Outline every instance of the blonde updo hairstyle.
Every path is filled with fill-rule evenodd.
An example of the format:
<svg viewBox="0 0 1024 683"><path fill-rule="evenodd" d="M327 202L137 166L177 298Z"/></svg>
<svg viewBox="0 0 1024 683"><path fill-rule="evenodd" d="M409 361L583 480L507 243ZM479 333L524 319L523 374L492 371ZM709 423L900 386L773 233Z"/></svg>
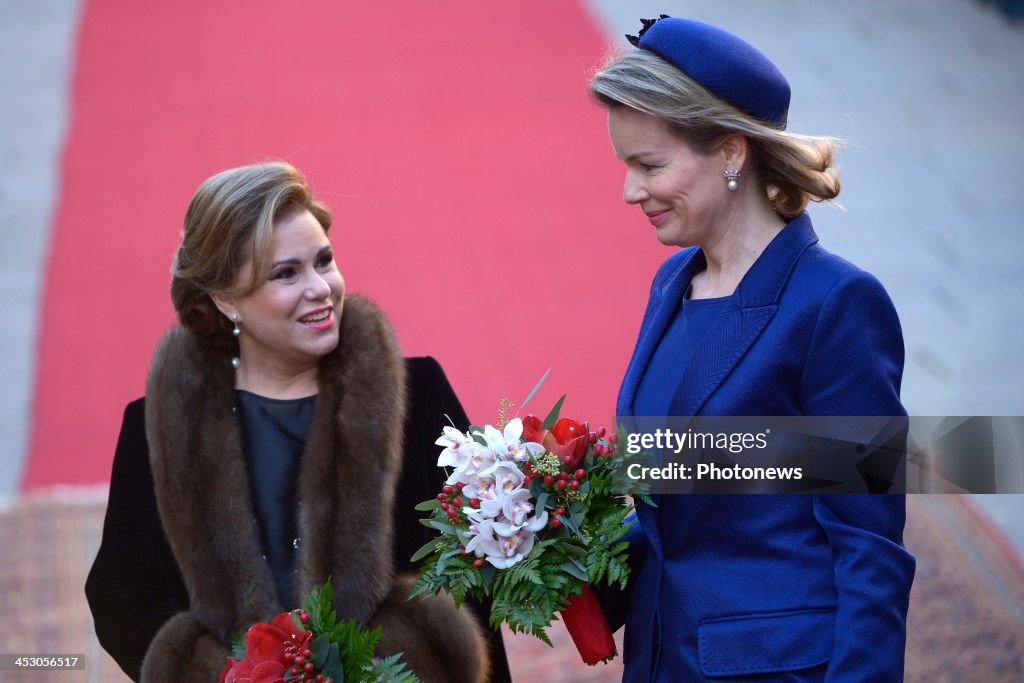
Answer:
<svg viewBox="0 0 1024 683"><path fill-rule="evenodd" d="M218 309L211 298L213 294L244 295L258 288L270 273L275 223L307 209L327 233L332 221L329 210L314 199L308 185L302 175L287 162L274 161L230 169L209 177L196 191L186 212L182 241L172 264L171 298L182 326L205 341L233 343L232 324ZM252 278L246 283L236 283L240 269L248 262L252 262Z"/></svg>
<svg viewBox="0 0 1024 683"><path fill-rule="evenodd" d="M786 219L799 215L809 203L834 199L840 192L839 172L832 166L834 150L838 143L834 137L798 135L773 127L750 116L717 97L672 64L647 49L634 49L611 59L599 69L590 81L590 93L601 105L609 108L627 106L664 121L700 154L710 154L729 136L739 134L748 139L748 167L746 177L757 177L775 210Z"/></svg>

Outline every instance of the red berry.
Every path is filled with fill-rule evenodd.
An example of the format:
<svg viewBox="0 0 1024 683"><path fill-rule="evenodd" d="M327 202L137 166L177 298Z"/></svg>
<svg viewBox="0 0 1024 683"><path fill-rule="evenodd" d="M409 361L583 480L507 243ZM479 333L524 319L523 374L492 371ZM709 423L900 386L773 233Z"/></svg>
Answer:
<svg viewBox="0 0 1024 683"><path fill-rule="evenodd" d="M294 652L290 651L286 651L283 656L284 659L286 663L291 663L295 656Z"/></svg>
<svg viewBox="0 0 1024 683"><path fill-rule="evenodd" d="M291 673L297 675L301 673L301 669L297 666L293 667L292 666Z"/></svg>
<svg viewBox="0 0 1024 683"><path fill-rule="evenodd" d="M311 663L307 662L304 667L304 669L308 674L308 672L312 672L314 669L314 665Z"/></svg>
<svg viewBox="0 0 1024 683"><path fill-rule="evenodd" d="M318 674L314 680L318 683L322 683L324 682L324 678L323 674Z"/></svg>
<svg viewBox="0 0 1024 683"><path fill-rule="evenodd" d="M560 480L556 483L556 487L559 491L563 491L566 487L567 485L565 480Z"/></svg>
<svg viewBox="0 0 1024 683"><path fill-rule="evenodd" d="M299 666L299 667L303 666L306 662L305 658L300 655L296 657L294 661L295 665Z"/></svg>
<svg viewBox="0 0 1024 683"><path fill-rule="evenodd" d="M302 654L308 659L312 657L313 655L312 651L308 649L305 649Z"/></svg>
<svg viewBox="0 0 1024 683"><path fill-rule="evenodd" d="M563 461L566 466L571 466L574 462L574 458L570 455L568 455L564 457Z"/></svg>
<svg viewBox="0 0 1024 683"><path fill-rule="evenodd" d="M556 529L561 527L562 523L557 519L553 519L550 523L551 528L552 528Z"/></svg>
<svg viewBox="0 0 1024 683"><path fill-rule="evenodd" d="M475 568L479 568L483 566L483 560L479 558L478 558L474 560L473 565Z"/></svg>
<svg viewBox="0 0 1024 683"><path fill-rule="evenodd" d="M464 487L464 483L458 481L455 485L455 489L459 492L461 493Z"/></svg>
<svg viewBox="0 0 1024 683"><path fill-rule="evenodd" d="M550 487L553 483L555 478L551 475L545 475L544 478L544 483L545 485Z"/></svg>
<svg viewBox="0 0 1024 683"><path fill-rule="evenodd" d="M458 515L457 511L453 508L452 508L447 511L447 513L449 517L452 521L457 521L458 519Z"/></svg>
<svg viewBox="0 0 1024 683"><path fill-rule="evenodd" d="M473 509L479 508L480 504L479 499L474 498L470 500L470 507L475 508Z"/></svg>
<svg viewBox="0 0 1024 683"><path fill-rule="evenodd" d="M582 480L586 478L587 473L585 469L581 468L576 470L575 475L576 480Z"/></svg>
<svg viewBox="0 0 1024 683"><path fill-rule="evenodd" d="M457 496L456 496L452 502L456 507L460 507L462 506L462 502L461 497Z"/></svg>
<svg viewBox="0 0 1024 683"><path fill-rule="evenodd" d="M597 441L597 434L593 432L590 432L588 439L591 444L595 444Z"/></svg>
<svg viewBox="0 0 1024 683"><path fill-rule="evenodd" d="M596 433L598 438L602 438L604 437L606 433L606 428L602 427L598 429Z"/></svg>
<svg viewBox="0 0 1024 683"><path fill-rule="evenodd" d="M442 491L445 495L451 495L453 491L453 490L452 486L448 485L444 485L446 486L443 486Z"/></svg>
<svg viewBox="0 0 1024 683"><path fill-rule="evenodd" d="M569 484L570 489L574 491L578 490L580 485L580 482L576 480L572 480Z"/></svg>
<svg viewBox="0 0 1024 683"><path fill-rule="evenodd" d="M447 497L444 493L438 493L436 497L439 501L443 502L446 501Z"/></svg>
<svg viewBox="0 0 1024 683"><path fill-rule="evenodd" d="M532 475L528 474L526 474L524 478L524 486L528 487L532 480Z"/></svg>
<svg viewBox="0 0 1024 683"><path fill-rule="evenodd" d="M310 620L308 613L304 610L300 610L299 615L300 622L303 624L308 624Z"/></svg>
<svg viewBox="0 0 1024 683"><path fill-rule="evenodd" d="M608 436L608 441L612 444L617 444L619 439L618 435L617 433L613 433Z"/></svg>
<svg viewBox="0 0 1024 683"><path fill-rule="evenodd" d="M554 515L557 517L565 514L565 512L564 508L558 507L554 509Z"/></svg>
<svg viewBox="0 0 1024 683"><path fill-rule="evenodd" d="M564 481L568 479L568 474L563 471L558 474L558 479L562 481Z"/></svg>
<svg viewBox="0 0 1024 683"><path fill-rule="evenodd" d="M443 511L447 511L451 508L448 502L443 502L439 505Z"/></svg>

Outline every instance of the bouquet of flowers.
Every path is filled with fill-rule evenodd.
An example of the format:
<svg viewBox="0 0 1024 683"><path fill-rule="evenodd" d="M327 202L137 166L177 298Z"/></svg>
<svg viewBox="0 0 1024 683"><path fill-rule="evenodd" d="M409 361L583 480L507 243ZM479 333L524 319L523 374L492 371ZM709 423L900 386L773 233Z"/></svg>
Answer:
<svg viewBox="0 0 1024 683"><path fill-rule="evenodd" d="M244 636L234 640L233 651L220 675L218 683L289 683L293 682L340 683L418 683L418 679L399 661L400 653L379 661L374 658L374 650L382 629L367 630L354 619L339 623L331 606L332 590L329 580L323 587L313 590L300 609L280 614L269 623L259 622L250 627Z"/></svg>
<svg viewBox="0 0 1024 683"><path fill-rule="evenodd" d="M431 514L421 522L441 533L414 554L413 561L429 558L421 570L415 594L448 591L459 605L467 595L479 601L491 600L490 625L494 627L506 622L514 632L529 632L551 645L545 630L559 611L584 660L590 665L613 658L616 653L612 635L590 586L605 583L625 587L629 573L624 520L630 511L624 493L650 500L624 473L632 457L618 448L619 435L600 429L592 433L586 424L559 415L564 395L543 421L535 416L507 419L511 404L502 402L497 426L470 427L468 434L447 426L436 443L444 448L437 463L451 472L437 497L416 507Z"/></svg>

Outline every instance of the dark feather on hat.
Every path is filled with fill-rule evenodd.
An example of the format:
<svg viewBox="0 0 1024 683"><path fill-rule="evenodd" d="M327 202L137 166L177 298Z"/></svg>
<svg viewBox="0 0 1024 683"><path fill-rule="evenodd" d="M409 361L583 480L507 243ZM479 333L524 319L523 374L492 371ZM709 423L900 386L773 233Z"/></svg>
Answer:
<svg viewBox="0 0 1024 683"><path fill-rule="evenodd" d="M643 36L645 32L659 20L669 18L669 15L662 14L656 19L641 19L642 27L637 36L626 34L626 39L634 46L639 47L639 41Z"/></svg>

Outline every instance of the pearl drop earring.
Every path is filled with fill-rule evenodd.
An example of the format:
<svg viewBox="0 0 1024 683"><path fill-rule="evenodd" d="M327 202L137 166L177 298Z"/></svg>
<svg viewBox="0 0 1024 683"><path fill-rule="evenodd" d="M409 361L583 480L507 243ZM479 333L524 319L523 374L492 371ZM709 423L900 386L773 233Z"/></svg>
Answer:
<svg viewBox="0 0 1024 683"><path fill-rule="evenodd" d="M232 333L237 340L241 334L241 330L238 324L238 314L234 313L232 316L233 328ZM236 356L231 359L232 368L239 369L241 362L239 357Z"/></svg>
<svg viewBox="0 0 1024 683"><path fill-rule="evenodd" d="M738 179L741 175L739 170L732 168L730 168L722 172L727 181L727 188L731 191L736 191L738 188Z"/></svg>

